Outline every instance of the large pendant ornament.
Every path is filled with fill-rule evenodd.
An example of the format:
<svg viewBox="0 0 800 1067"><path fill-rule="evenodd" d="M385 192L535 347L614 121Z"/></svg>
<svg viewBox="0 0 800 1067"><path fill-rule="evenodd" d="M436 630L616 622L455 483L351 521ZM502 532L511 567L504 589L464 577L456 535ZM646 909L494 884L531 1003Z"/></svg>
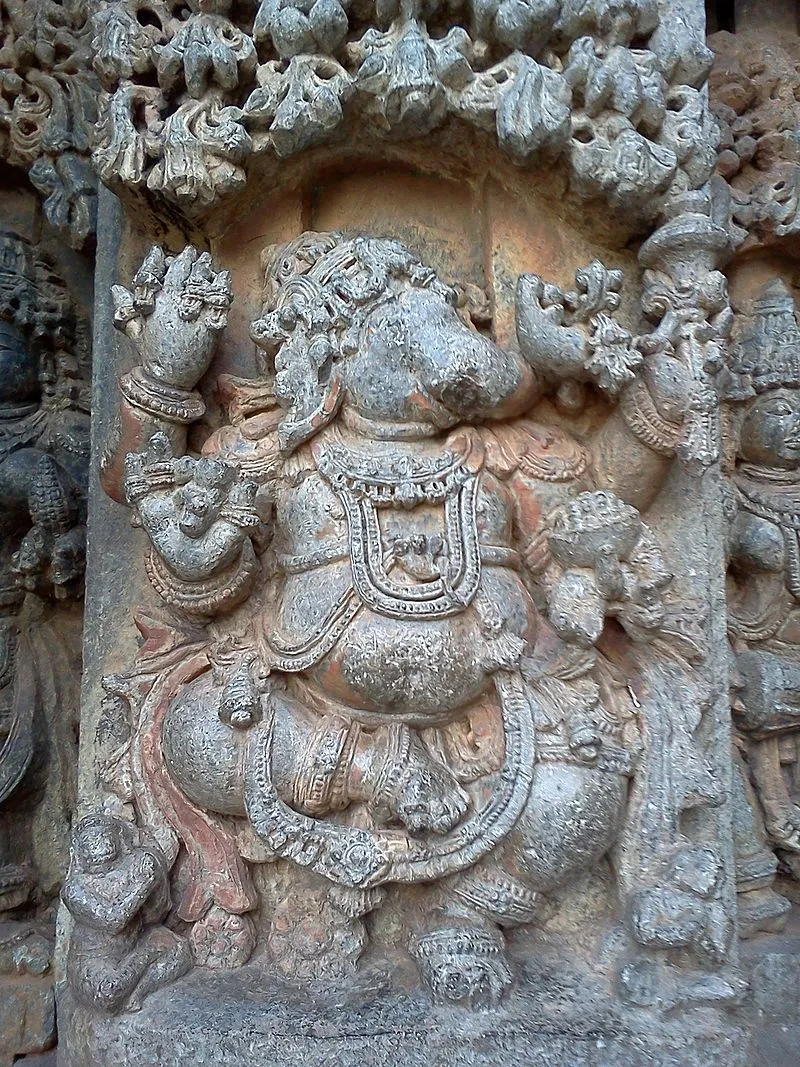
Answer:
<svg viewBox="0 0 800 1067"><path fill-rule="evenodd" d="M467 467L467 456L456 456L448 451L436 459L414 462L406 456L393 461L388 457L368 462L340 443L315 447L318 469L334 490L344 507L348 524L348 542L354 587L362 603L378 613L391 618L440 619L461 613L472 601L480 585L481 562L476 519L478 474ZM392 579L389 572L394 560L394 551L384 549L379 516L379 509L410 509L422 503L444 506L444 529L443 574L412 585L402 584Z"/></svg>

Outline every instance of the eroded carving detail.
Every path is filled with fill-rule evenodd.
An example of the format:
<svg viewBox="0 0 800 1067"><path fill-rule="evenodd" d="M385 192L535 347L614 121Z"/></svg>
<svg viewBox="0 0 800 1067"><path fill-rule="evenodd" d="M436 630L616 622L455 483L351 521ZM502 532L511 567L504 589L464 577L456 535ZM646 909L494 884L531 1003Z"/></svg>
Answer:
<svg viewBox="0 0 800 1067"><path fill-rule="evenodd" d="M20 1012L30 1011L32 1031L49 996L50 1018L39 1041L52 1040L52 992L47 979L52 949L52 918L46 916L63 876L74 786L81 652L81 618L77 608L83 591L86 480L88 475L88 356L86 324L79 322L64 284L30 244L14 233L0 233L0 578L0 915L3 929L0 956L0 996L19 999ZM20 982L25 976L43 978L39 991Z"/></svg>
<svg viewBox="0 0 800 1067"><path fill-rule="evenodd" d="M720 152L716 170L732 185L735 219L755 241L767 243L798 233L797 209L800 186L800 159L795 131L800 120L800 105L797 98L798 58L796 46L789 35L778 39L748 32L734 35L723 31L708 39L715 53L715 64L709 80L710 103L721 129Z"/></svg>
<svg viewBox="0 0 800 1067"><path fill-rule="evenodd" d="M797 712L797 641L794 630L800 586L800 551L798 547L798 482L800 467L800 335L793 297L781 281L766 285L755 300L747 330L734 352L734 368L738 376L738 460L732 479L729 602L729 626L737 667L734 688L733 716L744 761L739 763L742 812L737 840L737 881L744 932L778 927L790 905L770 890L777 864L769 849L775 850L783 871L800 878L800 801L796 786L800 724Z"/></svg>
<svg viewBox="0 0 800 1067"><path fill-rule="evenodd" d="M187 971L192 962L187 943L158 923L169 909L170 896L165 863L156 845L144 842L129 822L109 816L93 815L81 820L74 832L70 866L61 895L75 923L68 965L75 993L88 1004L104 1011L139 1010L144 996Z"/></svg>

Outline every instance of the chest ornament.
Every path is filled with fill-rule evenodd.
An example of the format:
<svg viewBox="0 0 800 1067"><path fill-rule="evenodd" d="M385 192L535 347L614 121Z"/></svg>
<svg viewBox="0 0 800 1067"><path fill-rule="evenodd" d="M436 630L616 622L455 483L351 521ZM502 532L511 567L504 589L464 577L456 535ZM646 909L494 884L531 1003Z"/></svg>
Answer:
<svg viewBox="0 0 800 1067"><path fill-rule="evenodd" d="M468 438L464 453L447 450L437 456L419 458L407 455L373 455L356 452L334 435L314 447L318 470L340 499L347 518L349 551L354 588L361 602L380 614L392 618L442 618L461 613L471 603L480 585L481 557L476 518L476 502L481 463L473 455ZM409 510L420 504L442 505L444 522L440 571L412 584L402 584L389 577L396 552L384 549L379 513L382 509Z"/></svg>

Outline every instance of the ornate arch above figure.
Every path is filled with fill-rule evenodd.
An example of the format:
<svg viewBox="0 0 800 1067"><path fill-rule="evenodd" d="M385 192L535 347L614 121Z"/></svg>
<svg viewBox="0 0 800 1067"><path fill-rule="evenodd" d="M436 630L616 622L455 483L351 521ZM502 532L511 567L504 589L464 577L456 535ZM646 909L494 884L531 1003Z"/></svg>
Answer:
<svg viewBox="0 0 800 1067"><path fill-rule="evenodd" d="M103 87L94 157L100 176L116 190L145 190L194 219L245 187L249 174L263 170L275 178L288 160L318 146L374 148L406 140L423 143L452 137L451 128L466 128L453 142L470 144L469 129L480 131L516 164L565 168L578 198L602 198L626 214L652 220L667 192L703 188L716 165L715 128L701 90L713 57L690 16L652 0L631 0L625 3L541 3L377 4L273 2L246 4L232 13L231 3L191 4L177 12L167 4L112 0L94 18L94 63Z"/></svg>

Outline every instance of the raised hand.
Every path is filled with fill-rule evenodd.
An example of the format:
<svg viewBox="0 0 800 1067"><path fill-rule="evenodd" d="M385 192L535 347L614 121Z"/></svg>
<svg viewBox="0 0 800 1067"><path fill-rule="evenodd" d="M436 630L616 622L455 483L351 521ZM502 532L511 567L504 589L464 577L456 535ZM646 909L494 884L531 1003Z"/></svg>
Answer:
<svg viewBox="0 0 800 1067"><path fill-rule="evenodd" d="M634 378L644 359L634 337L612 318L619 307L623 276L620 270L609 270L598 260L575 272L575 290L565 291L535 275L520 275L516 292L516 329L521 352L533 368L549 378L591 381L610 396L616 396Z"/></svg>
<svg viewBox="0 0 800 1067"><path fill-rule="evenodd" d="M218 335L227 325L227 312L233 302L230 271L214 271L210 253L200 253L189 245L176 257L166 256L161 246L152 246L134 277L131 291L121 286L111 287L115 307L114 324L137 345L145 375L170 387L187 391L193 389L209 367Z"/></svg>

